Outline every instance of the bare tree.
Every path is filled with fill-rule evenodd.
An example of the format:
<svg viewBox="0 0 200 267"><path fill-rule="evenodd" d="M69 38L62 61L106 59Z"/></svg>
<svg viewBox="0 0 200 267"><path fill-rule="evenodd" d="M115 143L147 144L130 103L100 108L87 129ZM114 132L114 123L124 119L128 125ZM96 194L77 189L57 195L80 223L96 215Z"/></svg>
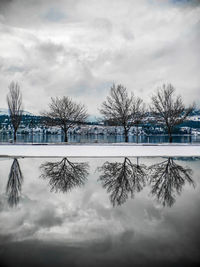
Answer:
<svg viewBox="0 0 200 267"><path fill-rule="evenodd" d="M127 90L124 86L120 85L115 86L115 84L113 84L110 90L110 96L107 96L107 101L103 101L100 111L102 115L103 115L105 120L112 122L114 125L118 125L123 126L124 130L125 140L125 142L128 142L128 133L131 127L131 126L139 124L144 115L145 114L141 115L142 112L143 114L143 108L144 108L142 100L139 98L135 98L133 94L132 93L129 97Z"/></svg>
<svg viewBox="0 0 200 267"><path fill-rule="evenodd" d="M11 82L9 86L9 94L7 95L7 99L8 107L10 115L11 121L14 131L14 142L16 142L16 136L17 130L20 124L22 117L22 96L20 91L20 87L18 83L12 82Z"/></svg>
<svg viewBox="0 0 200 267"><path fill-rule="evenodd" d="M103 187L106 188L108 193L110 193L110 200L113 206L122 204L128 199L129 195L133 198L135 192L140 192L143 188L145 184L146 176L146 165L139 165L137 158L137 164L132 163L129 158L125 157L123 163L117 162L110 162L106 161L102 166L97 169L102 173L98 180L101 182Z"/></svg>
<svg viewBox="0 0 200 267"><path fill-rule="evenodd" d="M57 98L51 98L51 102L49 105L50 111L48 112L44 112L43 114L46 118L46 122L50 125L55 125L60 126L64 134L64 139L66 143L68 140L67 135L68 129L72 127L75 124L84 123L88 116L85 106L81 104L78 104L68 97L63 96L65 97L60 98L56 97Z"/></svg>
<svg viewBox="0 0 200 267"><path fill-rule="evenodd" d="M186 182L194 186L195 185L193 180L191 176L192 175L192 171L189 167L184 168L184 167L176 163L175 163L174 159L169 157L168 159L164 161L157 164L151 165L149 168L150 176L150 183L152 187L151 193L157 197L158 201L162 203L164 207L165 205L172 206L175 202L176 194L180 194L182 190L182 188Z"/></svg>
<svg viewBox="0 0 200 267"><path fill-rule="evenodd" d="M84 184L89 173L88 172L89 167L88 163L84 162L80 163L70 162L67 158L63 158L60 162L47 162L41 165L40 167L43 173L42 172L41 178L47 179L48 178L50 179L49 183L51 187L51 191L56 191L67 192L74 188L75 187L84 185Z"/></svg>
<svg viewBox="0 0 200 267"><path fill-rule="evenodd" d="M14 158L13 163L12 163L8 179L6 190L8 197L8 202L11 207L15 206L18 204L21 192L21 189L23 181L23 175L21 171L19 163L17 158Z"/></svg>
<svg viewBox="0 0 200 267"><path fill-rule="evenodd" d="M133 101L131 113L131 125L135 125L137 129L136 136L136 141L138 144L138 127L141 122L143 122L144 118L146 117L146 113L147 113L145 105L142 99L138 97L137 98L133 98Z"/></svg>
<svg viewBox="0 0 200 267"><path fill-rule="evenodd" d="M156 94L152 96L152 105L151 109L157 121L163 124L167 129L169 137L169 141L171 144L172 140L172 134L175 126L181 124L187 117L192 111L194 108L194 104L186 108L182 101L182 100L181 96L176 96L175 93L175 88L170 84L167 85L163 84L162 88L159 88Z"/></svg>

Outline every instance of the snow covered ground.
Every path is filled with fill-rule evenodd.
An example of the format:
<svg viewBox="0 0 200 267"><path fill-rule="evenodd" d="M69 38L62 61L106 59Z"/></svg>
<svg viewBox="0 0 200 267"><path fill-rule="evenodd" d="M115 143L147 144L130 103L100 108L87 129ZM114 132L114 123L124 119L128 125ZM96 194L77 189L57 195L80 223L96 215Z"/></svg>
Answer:
<svg viewBox="0 0 200 267"><path fill-rule="evenodd" d="M195 156L200 156L200 145L174 144L158 144L154 145L146 144L129 144L121 143L119 144L83 144L85 145L78 144L52 145L32 145L28 144L4 145L5 144L0 145L0 157L64 157L126 157L134 157L149 156L153 157L164 156L172 156L181 157L186 156L190 157Z"/></svg>

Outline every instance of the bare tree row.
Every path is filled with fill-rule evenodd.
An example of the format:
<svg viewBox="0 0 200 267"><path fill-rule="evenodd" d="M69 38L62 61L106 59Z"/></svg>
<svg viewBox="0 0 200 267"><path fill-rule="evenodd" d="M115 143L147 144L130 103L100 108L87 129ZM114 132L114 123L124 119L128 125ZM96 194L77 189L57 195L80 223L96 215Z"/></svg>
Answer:
<svg viewBox="0 0 200 267"><path fill-rule="evenodd" d="M152 104L148 109L141 98L137 97L132 93L129 96L127 90L123 85L112 86L110 90L110 94L105 101L104 101L100 110L101 114L104 116L105 120L112 122L116 125L120 125L124 127L125 142L128 142L128 133L132 125L133 126L138 126L147 116L150 112L153 116L155 121L159 123L167 129L169 137L169 142L172 142L172 134L175 126L181 124L187 117L191 113L194 108L194 104L187 107L184 105L181 96L176 96L175 92L175 88L170 84L167 85L163 84L162 88L158 88L156 92L152 97Z"/></svg>
<svg viewBox="0 0 200 267"><path fill-rule="evenodd" d="M159 123L167 130L169 137L169 142L172 142L172 135L175 127L183 122L192 111L194 108L194 103L188 107L184 106L181 96L175 95L175 88L170 84L164 85L155 92L151 99L152 103L147 109L147 107L141 98L135 96L132 92L129 94L126 88L122 85L117 85L113 84L110 89L109 95L101 105L100 112L103 116L103 120L110 124L124 127L125 142L128 142L128 137L129 131L132 126L136 126L138 130L138 125L143 122L149 113L151 113L155 119L155 121ZM49 105L49 110L42 114L45 118L45 123L50 126L59 126L62 130L64 134L64 139L66 143L68 141L67 134L68 130L75 125L85 123L88 115L85 105L77 103L67 96L51 98L51 102ZM16 141L16 133L22 118L22 95L18 83L12 82L9 86L9 93L7 96L7 101L14 132L14 141Z"/></svg>

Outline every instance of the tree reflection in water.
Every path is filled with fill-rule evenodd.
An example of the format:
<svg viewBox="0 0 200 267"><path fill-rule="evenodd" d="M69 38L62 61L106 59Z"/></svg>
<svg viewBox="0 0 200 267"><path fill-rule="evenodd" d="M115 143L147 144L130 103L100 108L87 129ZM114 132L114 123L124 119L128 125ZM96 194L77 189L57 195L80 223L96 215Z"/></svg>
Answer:
<svg viewBox="0 0 200 267"><path fill-rule="evenodd" d="M139 165L137 157L137 164L132 163L129 158L125 157L123 163L117 162L110 162L106 161L102 166L98 168L98 171L102 172L98 180L101 182L103 187L106 188L108 193L110 193L110 199L113 206L122 204L128 199L129 195L133 198L135 192L140 192L145 185L146 171L146 165Z"/></svg>
<svg viewBox="0 0 200 267"><path fill-rule="evenodd" d="M187 182L192 185L195 186L193 179L191 177L192 173L192 169L188 168L189 167L184 168L183 166L179 165L174 162L173 158L169 157L168 159L160 163L152 165L148 168L150 177L150 183L152 187L151 191L152 195L155 195L159 202L164 206L172 206L175 202L176 198L176 194L180 194L182 190L182 188L185 184Z"/></svg>
<svg viewBox="0 0 200 267"><path fill-rule="evenodd" d="M6 188L6 192L8 196L8 202L11 207L16 206L19 202L23 180L23 177L17 157L16 159L15 157L11 166L10 172L8 178L7 186Z"/></svg>
<svg viewBox="0 0 200 267"><path fill-rule="evenodd" d="M135 193L142 190L146 183L147 172L148 170L149 181L151 188L151 192L163 206L171 206L175 203L176 195L181 193L183 186L187 183L194 186L196 186L192 178L192 171L189 167L184 167L176 163L173 158L170 157L162 162L152 165L148 168L143 164L139 164L138 159L136 164L132 163L129 158L125 157L123 162L110 162L106 161L98 170L101 174L98 180L100 181L102 185L110 195L111 202L114 206L123 204L128 198L129 196L133 198ZM51 187L51 191L56 191L67 192L75 187L84 185L88 175L89 164L86 162L72 162L65 157L60 162L47 162L41 165L40 167L42 171L41 177L45 179L49 179L49 183ZM7 184L6 191L8 198L8 202L11 207L16 206L19 202L23 181L23 177L18 160L17 158L14 158L10 171Z"/></svg>
<svg viewBox="0 0 200 267"><path fill-rule="evenodd" d="M51 191L59 192L57 191L59 191L64 193L69 191L75 187L84 185L88 175L89 164L85 162L79 163L69 161L66 157L61 160L62 161L56 162L47 162L41 165L40 167L42 171L41 177L45 179L50 178L49 183L51 187Z"/></svg>

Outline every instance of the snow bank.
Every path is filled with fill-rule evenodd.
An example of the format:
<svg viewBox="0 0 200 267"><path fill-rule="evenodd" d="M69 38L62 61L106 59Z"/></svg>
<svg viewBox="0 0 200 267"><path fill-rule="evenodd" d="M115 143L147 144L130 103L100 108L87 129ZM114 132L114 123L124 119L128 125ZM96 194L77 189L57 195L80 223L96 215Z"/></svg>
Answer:
<svg viewBox="0 0 200 267"><path fill-rule="evenodd" d="M83 144L85 145L77 144L73 145L69 144L62 145L54 144L56 145L49 144L47 145L41 144L30 145L30 144L0 145L0 157L91 157L136 157L151 156L149 157L170 156L179 157L186 156L190 157L195 156L200 156L200 145L173 144L152 145L146 144L127 144L121 143L119 144Z"/></svg>

